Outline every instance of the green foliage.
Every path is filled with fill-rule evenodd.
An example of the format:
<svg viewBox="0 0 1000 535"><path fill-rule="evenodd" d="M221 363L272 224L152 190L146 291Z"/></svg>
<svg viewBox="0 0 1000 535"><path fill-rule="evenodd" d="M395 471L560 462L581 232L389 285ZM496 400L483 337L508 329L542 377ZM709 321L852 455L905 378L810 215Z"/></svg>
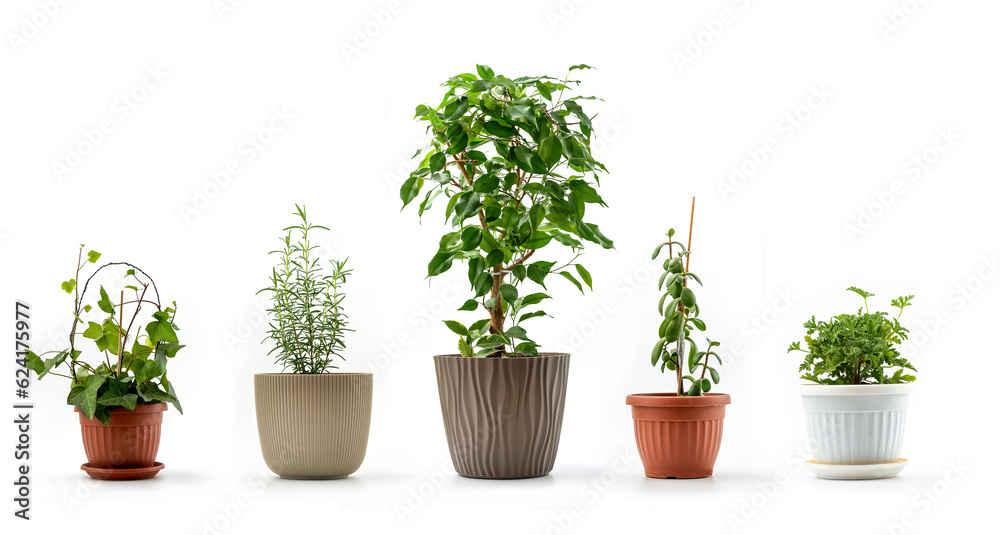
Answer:
<svg viewBox="0 0 1000 535"><path fill-rule="evenodd" d="M429 278L449 271L456 262L466 262L473 299L467 300L459 310L471 311L483 306L490 318L465 327L458 349L465 356L537 355L537 345L527 337L519 322L546 314L540 310L524 313L525 308L537 304L548 295L523 291L526 281L546 287L545 277L555 272L579 289L594 284L588 271L576 262L587 241L609 250L614 245L595 224L585 220L588 205L606 206L596 189L599 184L598 174L608 170L590 154L593 127L580 102L595 98L572 93L580 81L546 76L508 78L481 64L474 73L456 75L444 83L445 95L437 106L419 105L415 117L428 125L429 145L416 153L423 158L399 190L404 207L423 194L417 213L422 216L438 198L448 199L443 214L455 230L444 235L428 265ZM577 256L563 265L531 257L555 242L571 249ZM582 64L571 67L569 71L592 68ZM508 317L513 321L510 328L504 327Z"/></svg>
<svg viewBox="0 0 1000 535"><path fill-rule="evenodd" d="M803 374L801 378L821 384L895 384L915 381L914 375L907 374L905 370L917 371L906 359L900 356L897 346L907 339L908 331L898 322L904 308L911 305L913 295L899 297L890 302L900 312L892 319L887 312L869 313L867 299L875 295L855 287L847 289L861 296L864 301L864 312L860 308L856 314L843 314L835 316L828 321L817 321L815 316L804 324L807 331L805 337L806 349L802 349L800 342L793 342L787 351L801 351L807 354L799 369Z"/></svg>
<svg viewBox="0 0 1000 535"><path fill-rule="evenodd" d="M351 270L346 268L346 260L329 260L331 269L327 275L323 273L318 255L314 251L319 247L310 242L310 231L330 229L309 223L305 208L296 205L296 213L300 220L299 224L285 228L286 234L281 239L284 248L270 252L280 258L279 263L272 270L270 286L259 291L271 293L271 307L267 310L271 317L267 334L274 346L268 354L275 354L277 363L282 365L283 370L290 370L294 373L324 373L331 368L338 368L332 363L335 357L343 360L344 341L348 320L342 306L345 295L343 287Z"/></svg>
<svg viewBox="0 0 1000 535"><path fill-rule="evenodd" d="M136 282L125 286L115 301L101 285L96 317L89 316L94 306L82 303L84 295L79 292L77 281L86 263L96 263L102 254L90 250L84 260L82 244L74 278L62 283L62 290L74 295L74 312L68 348L39 354L28 351L27 366L41 379L49 374L65 377L71 381L67 403L76 406L85 416L109 425L111 409L118 407L133 410L137 404L170 402L183 414L182 408L171 383L167 380L167 363L184 345L179 344L176 332L179 328L175 322L177 304L165 308L146 297L153 281L139 278L135 269L128 269L123 277ZM82 358L83 351L77 348L78 335L93 341L99 354L103 354L103 361L87 361ZM144 305L156 308L146 326L136 322ZM92 276L104 268L122 263L112 263L99 267Z"/></svg>
<svg viewBox="0 0 1000 535"><path fill-rule="evenodd" d="M718 371L712 364L722 364L721 357L714 349L722 344L707 338L705 350L700 350L691 336L695 329L705 331L707 327L704 321L698 317L701 311L694 291L688 284L690 279L702 285L700 278L685 267L685 261L690 253L682 242L674 240L675 229L670 229L666 234L668 239L656 247L652 255L654 261L666 246L669 253L663 264L664 272L659 280L659 289L664 292L658 304L659 313L662 318L658 333L658 339L653 348L651 356L651 365L660 367L661 372L671 371L676 375L677 395L698 396L710 391L713 385L721 380Z"/></svg>

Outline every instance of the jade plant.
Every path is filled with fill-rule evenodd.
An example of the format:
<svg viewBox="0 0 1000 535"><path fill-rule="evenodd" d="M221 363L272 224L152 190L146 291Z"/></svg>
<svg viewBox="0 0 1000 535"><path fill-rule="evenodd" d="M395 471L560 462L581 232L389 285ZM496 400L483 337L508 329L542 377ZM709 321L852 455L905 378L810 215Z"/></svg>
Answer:
<svg viewBox="0 0 1000 535"><path fill-rule="evenodd" d="M864 307L855 314L841 314L833 317L828 321L817 321L814 316L804 324L806 348L802 348L799 342L793 342L787 352L798 351L806 353L803 363L799 367L803 379L825 385L892 384L911 382L916 379L905 370L916 371L910 362L902 357L897 347L908 337L908 330L901 325L899 321L904 309L911 304L914 295L902 296L891 301L891 306L899 309L894 318L884 311L869 312L867 299L875 294L851 286L848 291L858 294L864 300Z"/></svg>
<svg viewBox="0 0 1000 535"><path fill-rule="evenodd" d="M672 227L666 234L668 240L656 246L652 254L652 260L657 259L663 249L667 248L667 256L663 264L664 271L659 280L658 289L663 292L658 305L659 313L662 318L658 332L658 337L651 354L652 365L660 367L661 372L672 371L676 375L676 396L699 396L711 390L713 383L718 384L720 377L718 370L712 366L712 357L721 365L721 358L715 350L721 343L706 338L707 345L702 352L691 337L693 330L706 331L706 323L698 317L701 311L694 292L689 285L690 279L702 285L701 279L690 271L690 248L693 225L694 199L693 199L687 246L673 238L676 232Z"/></svg>
<svg viewBox="0 0 1000 535"><path fill-rule="evenodd" d="M109 425L112 409L120 407L132 411L137 405L170 402L179 412L183 412L172 382L167 380L167 363L183 346L178 341L176 319L177 304L162 308L155 284L141 269L124 262L106 263L93 272L80 290L78 281L86 264L95 264L102 255L92 250L83 258L84 245L80 246L74 278L61 283L62 290L74 296L74 308L68 348L39 354L28 351L27 366L41 379L47 375L63 376L71 381L67 402L88 418ZM97 273L110 266L123 270L122 287L116 296L99 285L99 297L94 306L84 301L90 282ZM97 351L85 355L78 336L93 341ZM154 310L150 316L139 316L143 309ZM53 353L52 358L42 358Z"/></svg>
<svg viewBox="0 0 1000 535"><path fill-rule="evenodd" d="M543 310L527 310L551 297L545 293L525 291L530 282L547 291L546 277L554 272L583 292L584 284L592 290L592 275L577 261L587 241L609 249L614 245L588 217L587 205L607 206L595 188L606 168L591 155L592 123L581 103L596 97L576 95L580 81L570 79L574 72L592 68L584 64L572 66L562 79L549 76L504 77L485 65L477 65L476 74L462 73L441 84L447 89L438 105L417 105L415 119L427 123L428 144L414 156L424 156L399 191L404 207L424 193L417 212L421 217L441 195L447 200L443 215L454 230L441 237L437 251L428 263L428 278L446 273L457 261L466 263L473 297L464 302L459 311L484 310L488 316L467 326L457 321L446 321L446 326L459 336L459 354L468 357L537 356L537 344L529 338L521 323L529 319L547 315ZM556 244L567 247L574 256L565 264L539 258Z"/></svg>
<svg viewBox="0 0 1000 535"><path fill-rule="evenodd" d="M318 374L337 368L333 359L343 359L345 333L352 330L347 328L348 319L343 309L344 291L343 287L351 270L346 268L347 260L329 260L330 270L324 270L316 250L318 246L311 241L310 233L320 230L330 231L327 227L310 224L305 207L296 205L296 214L301 222L282 230L286 233L280 238L283 248L269 252L279 257L278 263L272 270L269 286L257 292L271 294L271 304L267 311L272 316L264 343L269 339L275 344L268 354L274 354L283 371L301 374Z"/></svg>

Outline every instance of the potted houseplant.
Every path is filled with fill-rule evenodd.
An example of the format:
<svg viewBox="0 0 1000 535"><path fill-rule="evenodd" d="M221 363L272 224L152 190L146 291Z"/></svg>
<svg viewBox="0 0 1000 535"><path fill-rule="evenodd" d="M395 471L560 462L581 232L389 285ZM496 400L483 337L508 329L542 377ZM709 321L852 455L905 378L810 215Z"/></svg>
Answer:
<svg viewBox="0 0 1000 535"><path fill-rule="evenodd" d="M62 283L62 289L74 296L74 311L68 348L39 354L28 351L27 366L41 379L47 375L58 375L70 380L70 392L67 401L79 414L85 452L88 460L81 468L94 478L116 480L146 479L154 476L165 466L156 460L164 412L168 402L183 413L173 385L167 378L167 363L184 346L178 343L176 319L177 304L163 308L155 283L141 269L126 262L106 263L94 271L80 289L78 281L87 264L95 264L102 254L91 250L84 259L81 244L74 278ZM96 308L85 300L91 280L106 267L123 271L119 290L108 291L100 284ZM84 354L79 337L95 342L97 352ZM150 316L139 316L143 309L153 311Z"/></svg>
<svg viewBox="0 0 1000 535"><path fill-rule="evenodd" d="M898 345L907 339L908 331L899 321L904 309L912 303L913 295L898 297L890 302L898 311L894 317L883 311L869 312L867 299L875 294L851 286L848 290L863 298L864 308L853 314L840 314L827 321L817 321L814 315L806 324L805 349L796 341L787 350L805 352L805 358L799 369L803 378L811 383L801 387L809 445L815 458L807 464L818 477L841 479L869 479L895 476L905 466L906 460L899 457L903 437L908 399L915 377L906 371L917 371L898 351Z"/></svg>
<svg viewBox="0 0 1000 535"><path fill-rule="evenodd" d="M676 388L675 392L634 394L627 396L626 403L631 406L637 445L647 478L698 478L711 476L721 443L725 407L732 401L728 394L710 393L712 385L719 383L719 374L713 363L721 364L721 359L715 350L721 343L708 339L703 351L691 337L694 330L706 331L706 324L699 317L701 310L689 281L693 280L701 286L701 279L690 271L691 239L693 225L694 203L693 198L687 246L674 238L674 228L667 231L667 241L656 246L651 257L655 260L666 247L667 257L663 264L664 271L659 280L659 289L664 292L659 302L659 313L662 318L651 357L652 365L675 375Z"/></svg>
<svg viewBox="0 0 1000 535"><path fill-rule="evenodd" d="M418 212L421 216L439 196L446 199L445 217L454 230L444 235L428 265L428 277L443 275L457 262L466 262L473 295L458 310L483 312L485 317L468 325L455 321L444 322L458 337L458 353L434 357L445 430L455 471L466 477L505 479L536 477L551 472L557 451L565 399L569 354L540 353L522 323L547 313L532 308L551 296L526 290L531 284L546 288L546 277L556 273L583 292L583 286L592 287L591 275L576 261L588 241L607 249L614 246L596 225L584 220L587 204L606 205L594 187L599 185L598 173L607 169L591 155L592 123L579 102L594 98L575 95L579 82L569 78L575 70L591 69L586 65L571 66L566 77L535 76L512 79L494 73L487 65L477 65L477 74L460 74L444 82L445 94L437 106L419 105L415 117L428 125L429 143L418 166L400 188L404 207L424 192ZM568 247L576 256L564 264L540 258L558 244Z"/></svg>
<svg viewBox="0 0 1000 535"><path fill-rule="evenodd" d="M262 453L268 468L280 477L294 479L332 479L345 477L355 472L363 462L366 453L371 417L373 377L370 373L333 372L335 359L343 360L348 319L343 309L344 285L351 270L346 268L346 260L329 260L330 271L324 270L310 236L313 231L330 229L309 223L305 208L295 205L299 223L284 229L281 249L270 252L280 258L272 271L269 286L259 291L271 295L268 339L274 344L269 353L282 368L282 373L259 373L254 376L256 416Z"/></svg>

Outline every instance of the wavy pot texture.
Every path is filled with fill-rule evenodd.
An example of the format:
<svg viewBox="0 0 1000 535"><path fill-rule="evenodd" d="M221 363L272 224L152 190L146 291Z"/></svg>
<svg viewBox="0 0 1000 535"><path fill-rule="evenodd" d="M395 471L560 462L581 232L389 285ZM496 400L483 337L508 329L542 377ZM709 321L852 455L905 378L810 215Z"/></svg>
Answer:
<svg viewBox="0 0 1000 535"><path fill-rule="evenodd" d="M543 476L552 470L557 452L564 410L570 354L542 353L537 357L499 358L471 358L454 355L434 356L443 420L452 460L457 473L467 477L493 479L511 479Z"/></svg>
<svg viewBox="0 0 1000 535"><path fill-rule="evenodd" d="M894 385L810 385L802 387L802 399L809 445L816 462L834 464L877 464L899 460L905 427L906 410L911 386L907 384Z"/></svg>
<svg viewBox="0 0 1000 535"><path fill-rule="evenodd" d="M296 479L332 479L345 477L353 473L361 466L366 453L371 419L373 376L369 373L279 374L255 374L254 380L257 423L263 457L269 469L283 478Z"/></svg>
<svg viewBox="0 0 1000 535"><path fill-rule="evenodd" d="M675 393L652 393L627 395L626 403L632 406L632 415L637 446L647 478L699 478L711 476L721 443L725 408L731 401L728 394L707 394L695 397L677 397Z"/></svg>
<svg viewBox="0 0 1000 535"><path fill-rule="evenodd" d="M167 410L167 403L138 404L133 411L119 407L111 410L110 425L106 426L99 421L86 418L78 409L73 409L79 414L84 448L90 466L96 468L113 469L148 468L154 465L160 441L163 412Z"/></svg>

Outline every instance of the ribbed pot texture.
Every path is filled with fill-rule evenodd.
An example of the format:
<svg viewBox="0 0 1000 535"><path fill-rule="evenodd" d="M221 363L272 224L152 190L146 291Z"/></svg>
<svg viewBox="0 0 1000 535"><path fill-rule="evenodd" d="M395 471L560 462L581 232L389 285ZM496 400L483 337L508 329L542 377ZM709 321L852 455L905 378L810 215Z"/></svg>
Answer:
<svg viewBox="0 0 1000 535"><path fill-rule="evenodd" d="M333 479L345 477L355 472L361 465L365 457L369 434L372 404L373 376L369 373L340 373L306 374L277 373L273 374L255 374L254 379L257 424L263 457L269 469L283 478L296 479Z"/></svg>
<svg viewBox="0 0 1000 535"><path fill-rule="evenodd" d="M553 469L558 447L564 410L570 354L541 353L538 357L494 358L471 358L454 355L441 355L434 358L445 430L454 468L461 476L489 479L511 479L537 477L548 473Z"/></svg>
<svg viewBox="0 0 1000 535"><path fill-rule="evenodd" d="M725 408L731 401L729 394L707 394L695 397L677 397L675 393L649 393L628 395L625 402L631 406L637 447L644 466L645 476L653 478L699 478L711 476L721 443Z"/></svg>
<svg viewBox="0 0 1000 535"><path fill-rule="evenodd" d="M75 409L79 413L84 449L90 466L96 468L147 468L154 465L160 441L163 413L167 408L167 403L138 404L133 411L119 407L111 410L110 424L106 426L98 420L91 420Z"/></svg>
<svg viewBox="0 0 1000 535"><path fill-rule="evenodd" d="M809 385L802 388L802 397L807 435L815 462L835 464L876 464L897 461L900 457L903 438L910 385Z"/></svg>

